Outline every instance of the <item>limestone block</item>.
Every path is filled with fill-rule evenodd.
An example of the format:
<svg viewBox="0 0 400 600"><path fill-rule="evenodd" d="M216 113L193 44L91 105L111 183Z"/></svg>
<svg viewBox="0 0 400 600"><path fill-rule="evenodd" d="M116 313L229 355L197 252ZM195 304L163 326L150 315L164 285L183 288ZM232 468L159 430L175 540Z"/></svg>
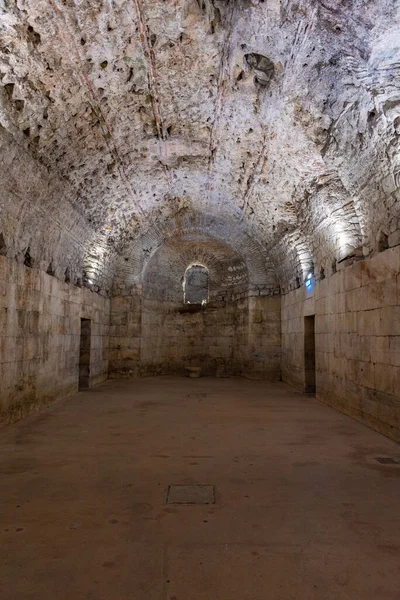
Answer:
<svg viewBox="0 0 400 600"><path fill-rule="evenodd" d="M391 427L400 428L400 404L397 402L393 402L391 405L380 402L377 405L377 416L380 421L386 423ZM391 396L387 395L386 397L388 398Z"/></svg>
<svg viewBox="0 0 400 600"><path fill-rule="evenodd" d="M24 340L23 351L23 360L28 361L34 359L38 354L38 335L32 335Z"/></svg>
<svg viewBox="0 0 400 600"><path fill-rule="evenodd" d="M126 313L130 312L132 308L132 299L129 297L124 297L118 296L120 297L112 297L110 304L110 310L111 314L115 314Z"/></svg>
<svg viewBox="0 0 400 600"><path fill-rule="evenodd" d="M354 363L354 361L347 361L347 375L343 381L343 398L347 399L354 406L355 403L360 401L360 396L363 396L366 391L370 393L374 392L368 388L361 388L355 380L355 364L353 368L350 363ZM352 373L352 377L348 376Z"/></svg>
<svg viewBox="0 0 400 600"><path fill-rule="evenodd" d="M331 305L331 311L335 313L345 313L346 311L346 293L344 292L340 292L335 294L332 298Z"/></svg>
<svg viewBox="0 0 400 600"><path fill-rule="evenodd" d="M208 346L208 353L211 358L216 358L221 356L221 346L218 346L216 344Z"/></svg>
<svg viewBox="0 0 400 600"><path fill-rule="evenodd" d="M131 348L123 348L120 352L120 358L123 360L129 359L130 360L139 360L140 355L140 351L139 348L135 349Z"/></svg>
<svg viewBox="0 0 400 600"><path fill-rule="evenodd" d="M324 279L320 281L318 281L315 285L315 291L314 293L316 302L324 298L328 295L329 290L328 288L329 284L328 279Z"/></svg>
<svg viewBox="0 0 400 600"><path fill-rule="evenodd" d="M322 298L317 298L315 301L315 313L319 315L330 314L331 314L332 310L331 309L331 298L330 296L326 296Z"/></svg>
<svg viewBox="0 0 400 600"><path fill-rule="evenodd" d="M390 364L394 366L400 366L400 336L392 336L388 338L389 340L389 348ZM400 387L399 389L399 394L400 392Z"/></svg>
<svg viewBox="0 0 400 600"><path fill-rule="evenodd" d="M375 372L375 365L370 362L356 361L356 380L361 386L373 389L375 389L376 385Z"/></svg>
<svg viewBox="0 0 400 600"><path fill-rule="evenodd" d="M289 319L298 319L303 317L304 307L304 302L298 302L296 303L291 305L286 314Z"/></svg>
<svg viewBox="0 0 400 600"><path fill-rule="evenodd" d="M359 359L366 362L372 361L371 356L371 342L374 338L374 336L366 335L368 336L359 336L358 339L359 343L357 344L359 356ZM355 339L354 335L351 334L349 335Z"/></svg>
<svg viewBox="0 0 400 600"><path fill-rule="evenodd" d="M335 315L328 314L317 315L315 322L315 333L328 333L336 331L335 320Z"/></svg>
<svg viewBox="0 0 400 600"><path fill-rule="evenodd" d="M394 306L399 305L397 282L395 278L392 278L387 280L369 284L362 289L366 291L366 309L369 310L376 308L387 306Z"/></svg>
<svg viewBox="0 0 400 600"><path fill-rule="evenodd" d="M333 316L333 322L332 324L334 328L334 332L335 334L339 334L347 331L347 329L345 325L346 321L346 313L339 313L331 316ZM317 323L317 318L316 321Z"/></svg>
<svg viewBox="0 0 400 600"><path fill-rule="evenodd" d="M367 261L363 261L362 280L363 285L369 285L370 283L379 282L386 280L395 278L400 272L400 250L398 246L387 250L378 254Z"/></svg>
<svg viewBox="0 0 400 600"><path fill-rule="evenodd" d="M126 314L114 314L112 321L113 325L120 326L127 326L128 322L128 315Z"/></svg>
<svg viewBox="0 0 400 600"><path fill-rule="evenodd" d="M281 340L280 333L278 332L273 332L266 334L262 334L261 339L261 345L263 348L267 348L271 346L276 346L280 345Z"/></svg>
<svg viewBox="0 0 400 600"><path fill-rule="evenodd" d="M218 337L216 341L216 345L219 347L223 347L223 348L227 349L232 347L233 341L232 337L228 336L230 337Z"/></svg>
<svg viewBox="0 0 400 600"><path fill-rule="evenodd" d="M341 293L345 291L345 275L346 269L342 270L339 270L329 278L327 279L328 285L328 294L333 295L337 293Z"/></svg>
<svg viewBox="0 0 400 600"><path fill-rule="evenodd" d="M345 312L354 312L368 309L367 300L367 295L363 287L350 290L345 293Z"/></svg>
<svg viewBox="0 0 400 600"><path fill-rule="evenodd" d="M390 364L390 338L387 336L369 336L368 341L369 341L369 345L371 360L373 363Z"/></svg>
<svg viewBox="0 0 400 600"><path fill-rule="evenodd" d="M400 366L398 363L397 365L393 367L393 391L396 401L400 403Z"/></svg>
<svg viewBox="0 0 400 600"><path fill-rule="evenodd" d="M342 333L335 336L334 342L335 348L335 356L343 356L348 359L360 360L360 336L354 335L347 333Z"/></svg>
<svg viewBox="0 0 400 600"><path fill-rule="evenodd" d="M333 353L334 349L334 333L315 333L316 346L319 350L324 352Z"/></svg>
<svg viewBox="0 0 400 600"><path fill-rule="evenodd" d="M135 350L140 348L141 346L141 339L139 338L135 338L129 337L128 340L127 345L126 347L128 348L135 349Z"/></svg>
<svg viewBox="0 0 400 600"><path fill-rule="evenodd" d="M360 313L354 312L347 312L343 314L343 326L341 330L341 331L345 332L354 333L358 331L358 314Z"/></svg>
<svg viewBox="0 0 400 600"><path fill-rule="evenodd" d="M288 321L287 328L288 333L295 333L302 332L303 330L303 320L300 316L299 318L291 319Z"/></svg>
<svg viewBox="0 0 400 600"><path fill-rule="evenodd" d="M383 335L396 336L400 335L400 306L393 306L389 307L385 307L380 310L380 334Z"/></svg>
<svg viewBox="0 0 400 600"><path fill-rule="evenodd" d="M261 310L255 310L250 313L250 322L255 323L262 323L263 319Z"/></svg>
<svg viewBox="0 0 400 600"><path fill-rule="evenodd" d="M361 311L357 313L357 331L359 335L364 335L377 336L383 333L382 328L382 309L376 309L374 310L367 310Z"/></svg>
<svg viewBox="0 0 400 600"><path fill-rule="evenodd" d="M377 390L389 394L393 394L396 392L395 385L395 371L397 368L390 365L379 364L374 367L375 372L374 385L370 385L365 387L373 387Z"/></svg>
<svg viewBox="0 0 400 600"><path fill-rule="evenodd" d="M265 321L261 324L260 329L261 333L267 333L272 335L276 335L280 336L281 334L281 325L280 321Z"/></svg>
<svg viewBox="0 0 400 600"><path fill-rule="evenodd" d="M306 316L314 315L316 312L316 300L314 296L310 297L308 297L304 303L303 308L303 315Z"/></svg>
<svg viewBox="0 0 400 600"><path fill-rule="evenodd" d="M344 285L344 290L348 291L362 286L362 275L365 270L365 266L364 261L359 261L346 268L343 273Z"/></svg>

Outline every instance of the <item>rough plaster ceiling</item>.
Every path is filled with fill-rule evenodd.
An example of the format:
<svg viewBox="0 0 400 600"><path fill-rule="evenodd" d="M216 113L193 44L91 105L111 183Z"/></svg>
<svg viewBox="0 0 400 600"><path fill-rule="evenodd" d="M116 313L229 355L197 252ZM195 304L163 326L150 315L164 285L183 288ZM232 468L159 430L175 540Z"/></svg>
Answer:
<svg viewBox="0 0 400 600"><path fill-rule="evenodd" d="M103 288L110 288L114 273L123 270L125 260L137 262L148 236L162 244L165 236L183 237L182 214L190 222L205 214L204 227L218 219L221 239L229 239L230 231L240 229L236 250L245 261L249 238L256 245L268 268L272 259L281 287L297 286L311 264L328 271L362 245L364 255L375 250L383 235L396 241L400 212L400 8L397 0L266 0L262 1L161 0L1 0L0 97L4 182L0 221L5 252L23 260L28 249L36 264L76 281L85 272Z"/></svg>

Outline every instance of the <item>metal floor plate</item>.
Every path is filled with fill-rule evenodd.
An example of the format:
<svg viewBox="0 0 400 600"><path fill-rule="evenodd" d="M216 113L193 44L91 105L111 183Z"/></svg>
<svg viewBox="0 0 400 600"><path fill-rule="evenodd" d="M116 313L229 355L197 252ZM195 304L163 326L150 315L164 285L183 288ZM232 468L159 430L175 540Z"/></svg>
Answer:
<svg viewBox="0 0 400 600"><path fill-rule="evenodd" d="M170 485L168 489L167 500L167 504L211 504L215 503L215 491L214 486L210 485Z"/></svg>

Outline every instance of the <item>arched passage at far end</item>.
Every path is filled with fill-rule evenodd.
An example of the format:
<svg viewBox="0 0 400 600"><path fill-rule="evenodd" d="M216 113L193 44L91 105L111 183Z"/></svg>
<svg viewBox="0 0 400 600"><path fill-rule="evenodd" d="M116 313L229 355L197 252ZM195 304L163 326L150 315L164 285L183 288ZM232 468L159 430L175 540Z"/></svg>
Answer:
<svg viewBox="0 0 400 600"><path fill-rule="evenodd" d="M206 266L196 263L188 266L183 277L183 295L185 304L198 304L205 305L209 299L209 273Z"/></svg>

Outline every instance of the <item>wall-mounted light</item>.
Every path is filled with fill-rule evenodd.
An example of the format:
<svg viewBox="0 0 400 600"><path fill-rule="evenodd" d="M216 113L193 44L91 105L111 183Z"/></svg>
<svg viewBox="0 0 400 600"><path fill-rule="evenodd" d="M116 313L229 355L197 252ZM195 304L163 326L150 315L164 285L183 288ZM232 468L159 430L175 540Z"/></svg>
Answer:
<svg viewBox="0 0 400 600"><path fill-rule="evenodd" d="M307 290L310 290L312 288L313 282L313 273L311 272L309 272L306 277L305 282L305 283Z"/></svg>
<svg viewBox="0 0 400 600"><path fill-rule="evenodd" d="M90 279L87 279L87 283L90 285L94 284L92 283L94 282Z"/></svg>

